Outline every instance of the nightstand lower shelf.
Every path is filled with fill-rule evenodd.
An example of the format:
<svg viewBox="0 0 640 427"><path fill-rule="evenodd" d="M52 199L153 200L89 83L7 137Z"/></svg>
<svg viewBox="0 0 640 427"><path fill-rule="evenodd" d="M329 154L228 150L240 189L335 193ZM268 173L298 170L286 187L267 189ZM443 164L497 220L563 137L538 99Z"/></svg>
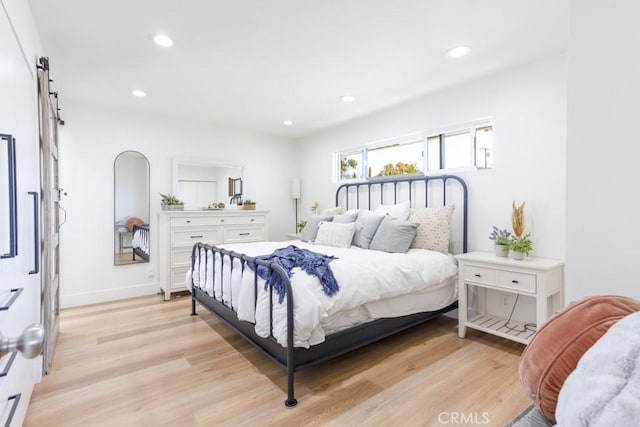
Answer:
<svg viewBox="0 0 640 427"><path fill-rule="evenodd" d="M523 344L528 344L529 340L535 331L526 329L524 323L511 320L509 323L509 327L518 330L513 330L506 327L507 319L489 314L479 314L472 317L466 322L467 327L496 335L501 337L519 342Z"/></svg>

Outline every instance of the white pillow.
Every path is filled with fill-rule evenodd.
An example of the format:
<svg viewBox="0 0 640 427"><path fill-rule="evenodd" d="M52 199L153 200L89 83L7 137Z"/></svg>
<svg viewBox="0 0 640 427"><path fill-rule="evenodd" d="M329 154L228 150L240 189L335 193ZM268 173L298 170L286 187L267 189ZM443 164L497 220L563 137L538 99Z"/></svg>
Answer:
<svg viewBox="0 0 640 427"><path fill-rule="evenodd" d="M451 218L454 210L454 206L444 206L442 207L429 207L412 210L409 216L409 221L419 223L416 236L410 248L419 248L448 253L449 247Z"/></svg>
<svg viewBox="0 0 640 427"><path fill-rule="evenodd" d="M335 215L342 214L345 212L345 208L342 206L339 206L331 208L323 209L320 215L323 216L331 216Z"/></svg>
<svg viewBox="0 0 640 427"><path fill-rule="evenodd" d="M319 223L318 232L314 242L315 244L329 246L345 248L350 247L355 232L363 226L358 223L343 223L323 222L325 221Z"/></svg>
<svg viewBox="0 0 640 427"><path fill-rule="evenodd" d="M391 205L380 205L375 208L374 212L377 214L388 215L401 220L407 220L409 216L410 208L410 203L408 200L399 204Z"/></svg>

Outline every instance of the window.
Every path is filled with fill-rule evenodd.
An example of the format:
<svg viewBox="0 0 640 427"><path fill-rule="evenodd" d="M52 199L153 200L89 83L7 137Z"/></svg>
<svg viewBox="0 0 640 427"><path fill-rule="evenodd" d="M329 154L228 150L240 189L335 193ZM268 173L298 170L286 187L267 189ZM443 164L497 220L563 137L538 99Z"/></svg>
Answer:
<svg viewBox="0 0 640 427"><path fill-rule="evenodd" d="M422 167L423 139L417 141L401 144L399 143L372 148L366 150L367 154L368 170L367 177L397 175L407 173L416 173L421 172Z"/></svg>
<svg viewBox="0 0 640 427"><path fill-rule="evenodd" d="M475 138L475 164L477 168L485 169L493 167L493 158L492 154L493 148L493 130L491 124L486 124L476 127Z"/></svg>
<svg viewBox="0 0 640 427"><path fill-rule="evenodd" d="M484 169L493 167L493 131L491 123L486 120L478 122L473 122L439 132L424 132L379 143L366 145L361 148L337 153L340 160L340 169L339 180L344 180L416 173L465 168L471 168Z"/></svg>
<svg viewBox="0 0 640 427"><path fill-rule="evenodd" d="M345 153L340 153L340 180L346 180L351 179L362 178L363 158L363 154L362 150Z"/></svg>

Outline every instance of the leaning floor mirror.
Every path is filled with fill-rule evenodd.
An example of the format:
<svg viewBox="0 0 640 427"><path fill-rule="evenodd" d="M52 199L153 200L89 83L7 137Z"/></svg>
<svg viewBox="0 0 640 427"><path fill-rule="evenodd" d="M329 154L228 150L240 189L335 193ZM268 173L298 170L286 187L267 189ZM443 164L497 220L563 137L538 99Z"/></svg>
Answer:
<svg viewBox="0 0 640 427"><path fill-rule="evenodd" d="M150 240L149 229L150 205L149 182L149 162L143 154L135 151L126 151L119 154L114 162L114 265L124 265L149 262L149 244Z"/></svg>

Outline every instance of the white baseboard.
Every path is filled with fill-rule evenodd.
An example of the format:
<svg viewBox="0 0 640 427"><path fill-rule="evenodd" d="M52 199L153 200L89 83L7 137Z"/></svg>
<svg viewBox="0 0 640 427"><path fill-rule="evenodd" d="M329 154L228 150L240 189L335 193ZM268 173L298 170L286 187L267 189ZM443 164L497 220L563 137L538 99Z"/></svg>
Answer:
<svg viewBox="0 0 640 427"><path fill-rule="evenodd" d="M160 287L159 283L145 283L145 284L116 288L70 294L60 294L60 308L67 308L85 305L117 300L141 296L156 294L160 291Z"/></svg>

